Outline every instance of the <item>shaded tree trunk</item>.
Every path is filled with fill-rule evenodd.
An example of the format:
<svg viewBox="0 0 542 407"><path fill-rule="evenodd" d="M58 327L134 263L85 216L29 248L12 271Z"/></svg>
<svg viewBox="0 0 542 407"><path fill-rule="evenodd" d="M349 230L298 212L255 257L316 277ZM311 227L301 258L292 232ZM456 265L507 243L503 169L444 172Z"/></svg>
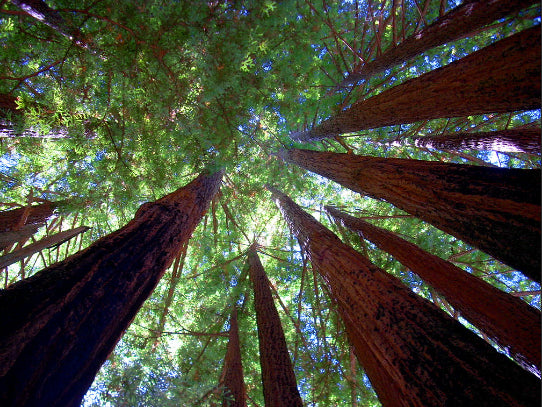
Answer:
<svg viewBox="0 0 542 407"><path fill-rule="evenodd" d="M468 149L503 152L516 152L540 155L541 151L541 129L525 128L523 129L516 129L485 132L477 132L473 133L465 132L435 136L427 136L414 139L414 144L419 147L425 147L443 150L457 150Z"/></svg>
<svg viewBox="0 0 542 407"><path fill-rule="evenodd" d="M303 405L297 386L296 380L279 316L273 301L268 279L262 266L256 251L254 244L248 252L249 273L254 289L254 298L258 331L259 346L264 398L266 407L299 406Z"/></svg>
<svg viewBox="0 0 542 407"><path fill-rule="evenodd" d="M21 227L17 230L4 232L0 232L0 250L10 246L18 242L26 241L28 239L44 224L31 224L25 225Z"/></svg>
<svg viewBox="0 0 542 407"><path fill-rule="evenodd" d="M237 320L237 312L234 307L230 319L229 339L224 364L223 380L221 380L224 387L222 407L246 407L246 396L240 346L239 335Z"/></svg>
<svg viewBox="0 0 542 407"><path fill-rule="evenodd" d="M541 359L541 342L539 328L541 324L540 311L530 306L525 302L502 291L473 275L401 238L389 231L382 229L330 207L325 208L334 218L353 231L359 233L361 237L369 240L393 256L436 290L469 321L501 346L509 351L516 361L539 375Z"/></svg>
<svg viewBox="0 0 542 407"><path fill-rule="evenodd" d="M59 202L51 202L47 201L36 205L34 205L0 212L0 232L14 231L17 230L24 225L35 224L44 224L48 219L54 215L54 212L60 204Z"/></svg>
<svg viewBox="0 0 542 407"><path fill-rule="evenodd" d="M338 310L345 324L349 338L354 346L356 355L366 371L384 406L401 406L534 405L540 403L540 382L536 376L524 370L428 301L415 294L397 279L372 264L362 255L343 243L331 232L306 213L287 196L272 188L268 188L292 231L296 235L303 250L307 253L315 270L321 274L338 306Z"/></svg>
<svg viewBox="0 0 542 407"><path fill-rule="evenodd" d="M60 232L50 236L47 236L34 243L28 245L22 248L1 256L0 257L0 270L12 264L47 248L51 248L57 246L90 229L88 226L82 226L77 228Z"/></svg>
<svg viewBox="0 0 542 407"><path fill-rule="evenodd" d="M465 116L479 114L509 112L521 110L539 109L541 104L540 89L540 26L536 26L494 43L459 60L398 85L368 99L359 101L310 130L291 134L292 139L298 141L310 141L361 130L432 119Z"/></svg>
<svg viewBox="0 0 542 407"><path fill-rule="evenodd" d="M540 282L540 243L540 207L541 183L540 170L509 169L404 159L372 157L296 149L281 152L283 159L328 178L354 191L387 201L401 209L482 250L499 260L515 268L534 280Z"/></svg>
<svg viewBox="0 0 542 407"><path fill-rule="evenodd" d="M481 0L475 1L469 0L453 9L419 32L414 34L396 46L388 50L383 54L362 66L347 77L340 86L351 84L363 79L367 79L373 75L382 72L408 60L434 47L463 38L474 32L480 28L497 20L537 3L532 0Z"/></svg>
<svg viewBox="0 0 542 407"><path fill-rule="evenodd" d="M60 15L57 11L51 8L42 0L11 0L12 3L34 18L43 23L67 38L73 41L77 46L86 47L86 44L81 33L77 28L69 26Z"/></svg>
<svg viewBox="0 0 542 407"><path fill-rule="evenodd" d="M99 369L177 254L181 245L186 242L206 211L210 201L219 188L222 172L211 175L201 175L184 187L154 202L142 205L131 222L122 228L99 240L88 248L0 292L0 404L12 406L78 406Z"/></svg>

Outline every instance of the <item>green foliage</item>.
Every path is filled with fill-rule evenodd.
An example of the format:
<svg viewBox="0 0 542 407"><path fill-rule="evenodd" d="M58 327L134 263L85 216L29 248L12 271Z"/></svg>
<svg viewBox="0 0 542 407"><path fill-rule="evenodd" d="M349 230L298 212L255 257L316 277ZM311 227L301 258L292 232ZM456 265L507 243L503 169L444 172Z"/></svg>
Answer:
<svg viewBox="0 0 542 407"><path fill-rule="evenodd" d="M58 252L29 259L22 274L17 264L9 268L6 283L22 278L78 250L129 221L141 204L158 198L187 183L203 170L227 169L221 192L194 234L167 313L166 301L172 280L172 270L168 271L100 372L85 401L85 405L211 405L218 402L218 382L226 347L229 312L238 303L245 380L251 405L263 405L256 328L250 285L245 273L246 250L255 240L261 245L262 262L285 308L276 299L303 399L310 406L380 405L360 365L351 370L350 348L332 303L263 186L267 183L277 186L353 246L368 253L369 258L426 298L432 298L427 286L390 256L330 222L322 207L329 203L361 216L380 217L369 221L397 233L429 251L454 262L509 292L536 291L541 288L484 254L414 218L396 218L403 213L387 203L354 194L325 179L280 161L272 153L295 145L287 134L305 129L358 100L446 64L539 21L538 5L472 36L435 49L372 78L356 88L332 91L348 72L438 18L441 2L429 0L422 19L419 3L411 0L371 2L251 1L244 2L82 1L47 1L86 39L87 47L79 47L49 27L21 13L8 1L0 4L0 94L17 96L18 110L0 114L0 124L11 124L19 137L0 137L0 192L5 209L12 203L24 205L36 199L65 200L62 222L50 220L49 229L84 224L94 227L78 243L62 247ZM416 136L475 129L482 131L514 127L541 120L539 112L521 112L509 115L491 115L444 119L371 130L300 147L378 156L436 160L480 165L498 160L503 167L540 168L539 157L471 151L454 154L423 150L400 144ZM539 307L540 295L524 297Z"/></svg>

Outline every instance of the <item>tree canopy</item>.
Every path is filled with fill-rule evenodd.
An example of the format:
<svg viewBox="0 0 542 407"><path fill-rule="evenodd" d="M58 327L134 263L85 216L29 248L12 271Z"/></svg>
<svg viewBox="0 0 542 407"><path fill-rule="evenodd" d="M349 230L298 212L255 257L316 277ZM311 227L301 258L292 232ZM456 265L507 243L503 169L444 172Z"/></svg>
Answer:
<svg viewBox="0 0 542 407"><path fill-rule="evenodd" d="M49 235L84 225L93 229L63 244L42 251L2 270L2 289L66 257L129 222L141 204L158 199L192 180L204 168L225 168L223 186L188 244L184 247L101 370L83 403L88 406L115 405L211 405L220 399L219 381L227 346L230 314L236 306L248 406L263 406L255 315L247 262L248 251L255 241L280 315L302 399L306 405L378 406L379 402L351 348L333 303L263 185L274 184L371 261L475 331L442 297L384 251L334 222L323 208L329 204L389 230L536 307L540 307L540 285L484 253L389 204L345 189L336 183L281 160L277 151L292 147L391 158L403 158L522 169L540 168L540 155L465 149L448 151L416 146L415 139L456 133L501 131L517 128L540 128L540 109L436 119L363 130L305 144L292 141L290 135L307 130L358 102L457 60L498 41L540 23L540 4L527 7L353 84L340 84L361 67L425 28L461 2L453 0L249 1L83 1L50 0L39 19L20 4L42 2L0 1L0 209L10 210L53 201L57 210L33 236L4 247L4 255Z"/></svg>

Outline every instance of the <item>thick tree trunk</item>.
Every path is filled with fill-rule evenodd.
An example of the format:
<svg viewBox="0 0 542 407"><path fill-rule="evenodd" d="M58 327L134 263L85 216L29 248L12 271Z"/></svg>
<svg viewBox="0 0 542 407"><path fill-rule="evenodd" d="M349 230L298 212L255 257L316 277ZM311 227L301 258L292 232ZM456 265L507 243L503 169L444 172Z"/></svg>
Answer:
<svg viewBox="0 0 542 407"><path fill-rule="evenodd" d="M368 62L359 69L350 74L339 86L351 84L391 68L412 58L434 47L460 39L488 24L537 3L532 0L481 0L475 1L469 0L450 11L419 32L414 34L372 61Z"/></svg>
<svg viewBox="0 0 542 407"><path fill-rule="evenodd" d="M266 407L299 406L303 405L297 386L296 380L279 316L273 301L268 279L257 254L255 246L252 246L248 253L249 273L254 289L254 298L258 330L259 346L264 398Z"/></svg>
<svg viewBox="0 0 542 407"><path fill-rule="evenodd" d="M210 201L219 188L222 172L211 175L201 175L184 187L154 202L142 205L131 222L117 231L99 240L83 251L42 271L36 275L13 285L0 293L0 405L13 406L78 406L99 369L177 254L181 245L187 241L208 207Z"/></svg>
<svg viewBox="0 0 542 407"><path fill-rule="evenodd" d="M478 114L508 112L541 108L540 85L540 26L536 26L499 41L448 65L427 73L384 91L368 99L356 102L350 107L321 123L310 131L291 134L291 138L297 141L310 141L361 130L439 118L466 116Z"/></svg>
<svg viewBox="0 0 542 407"><path fill-rule="evenodd" d="M44 224L49 218L53 216L55 211L59 205L59 203L46 201L37 205L29 206L0 212L0 232L15 231L24 225L35 224Z"/></svg>
<svg viewBox="0 0 542 407"><path fill-rule="evenodd" d="M537 155L541 155L541 128L526 128L524 129L516 129L485 132L445 134L446 135L419 137L414 140L414 144L419 147L425 147L443 150L457 150L468 149L503 152L517 152Z"/></svg>
<svg viewBox="0 0 542 407"><path fill-rule="evenodd" d="M354 191L387 201L401 209L482 250L499 260L515 268L534 280L540 282L541 253L540 246L540 207L541 183L540 170L507 169L415 160L359 156L349 154L293 149L280 153L283 159L337 182Z"/></svg>
<svg viewBox="0 0 542 407"><path fill-rule="evenodd" d="M57 246L70 239L90 229L88 226L82 226L77 228L60 232L50 236L47 236L34 243L28 245L22 248L1 256L0 257L0 270L12 264L47 248Z"/></svg>
<svg viewBox="0 0 542 407"><path fill-rule="evenodd" d="M246 396L240 346L236 308L233 309L230 319L229 339L224 364L224 377L222 383L224 387L222 407L246 407Z"/></svg>
<svg viewBox="0 0 542 407"><path fill-rule="evenodd" d="M21 227L17 230L5 232L0 232L0 250L19 242L25 241L31 237L43 224L29 224Z"/></svg>
<svg viewBox="0 0 542 407"><path fill-rule="evenodd" d="M484 405L499 406L510 405L532 406L540 404L540 382L536 376L524 370L428 301L416 295L397 279L373 265L362 255L343 243L331 232L306 213L288 197L279 191L269 188L291 230L297 237L303 250L307 252L314 269L321 274L338 306L338 310L345 323L348 335L356 351L356 355L366 371L384 406L465 406Z"/></svg>
<svg viewBox="0 0 542 407"><path fill-rule="evenodd" d="M508 349L515 360L530 370L539 374L541 361L541 343L540 332L541 318L540 311L530 306L525 302L502 291L473 275L401 238L389 231L382 229L330 207L326 207L328 212L345 226L389 253L435 289L470 322L504 348Z"/></svg>

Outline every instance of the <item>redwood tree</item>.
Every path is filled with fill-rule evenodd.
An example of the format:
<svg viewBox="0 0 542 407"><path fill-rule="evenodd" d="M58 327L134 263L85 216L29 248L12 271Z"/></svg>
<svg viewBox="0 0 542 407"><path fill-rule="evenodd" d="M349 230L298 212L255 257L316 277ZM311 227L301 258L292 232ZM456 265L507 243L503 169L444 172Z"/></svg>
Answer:
<svg viewBox="0 0 542 407"><path fill-rule="evenodd" d="M522 272L533 280L540 281L540 215L541 175L540 170L494 168L438 162L392 158L372 157L297 149L293 149L280 153L283 159L326 177L354 191L387 201L407 212L476 247Z"/></svg>
<svg viewBox="0 0 542 407"><path fill-rule="evenodd" d="M368 99L359 101L310 130L291 134L292 139L299 141L310 141L360 130L432 119L465 116L480 114L509 112L521 110L539 109L541 103L540 90L540 26L536 26L504 39L449 64L386 90Z"/></svg>
<svg viewBox="0 0 542 407"><path fill-rule="evenodd" d="M254 299L257 323L264 398L266 407L299 406L303 405L297 386L296 380L279 316L273 301L268 279L257 254L255 244L248 252L249 273L254 289Z"/></svg>
<svg viewBox="0 0 542 407"><path fill-rule="evenodd" d="M381 249L389 253L434 288L469 321L507 350L519 363L539 373L541 360L541 342L539 329L541 322L540 311L520 299L502 291L475 276L403 239L391 232L380 228L331 207L326 207L327 211L338 221L348 228L374 243Z"/></svg>
<svg viewBox="0 0 542 407"><path fill-rule="evenodd" d="M46 201L38 204L0 212L0 232L12 231L17 230L24 225L33 224L42 224L48 219L53 216L54 212L59 205L59 203L57 202Z"/></svg>
<svg viewBox="0 0 542 407"><path fill-rule="evenodd" d="M468 132L419 137L414 140L414 144L419 147L426 147L443 150L457 150L466 149L483 150L503 152L519 152L540 155L541 151L541 128L522 128L520 129L514 129L485 132L476 132L472 133Z"/></svg>
<svg viewBox="0 0 542 407"><path fill-rule="evenodd" d="M340 241L335 235L306 213L287 196L272 188L268 188L292 231L297 237L302 248L308 255L315 270L323 277L336 303L360 362L365 369L384 406L475 405L538 405L540 401L540 381L536 376L524 370L428 301L415 294L398 280L370 263L365 257Z"/></svg>
<svg viewBox="0 0 542 407"><path fill-rule="evenodd" d="M154 202L142 205L131 222L122 228L99 240L85 250L43 270L34 276L16 283L0 293L0 394L0 404L14 406L40 406L49 405L78 406L99 369L177 254L183 243L187 241L207 209L210 201L219 188L223 172L210 175L202 174L184 187Z"/></svg>
<svg viewBox="0 0 542 407"><path fill-rule="evenodd" d="M468 0L439 18L430 25L401 42L373 60L363 65L352 73L343 81L342 85L354 83L402 63L434 47L460 39L474 32L484 26L515 12L519 11L534 4L533 0Z"/></svg>
<svg viewBox="0 0 542 407"><path fill-rule="evenodd" d="M246 407L246 395L243 372L240 345L237 318L237 312L235 307L231 314L230 321L229 337L224 364L223 378L221 382L224 387L222 407Z"/></svg>

